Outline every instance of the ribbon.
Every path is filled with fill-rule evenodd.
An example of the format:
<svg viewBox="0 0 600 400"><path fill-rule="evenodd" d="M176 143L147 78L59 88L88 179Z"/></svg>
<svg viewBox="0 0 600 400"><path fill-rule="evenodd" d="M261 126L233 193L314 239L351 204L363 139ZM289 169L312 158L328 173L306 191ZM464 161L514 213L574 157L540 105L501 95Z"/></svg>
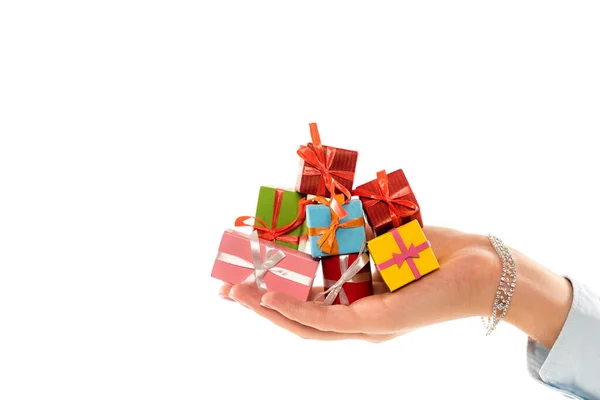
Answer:
<svg viewBox="0 0 600 400"><path fill-rule="evenodd" d="M354 171L331 170L331 168L335 155L337 149L323 146L321 140L316 123L309 124L312 143L312 147L301 145L297 153L304 162L302 175L311 176L321 176L316 194L329 192L334 198L336 187L347 199L351 199L351 192L333 177L335 177L352 181L354 178Z"/></svg>
<svg viewBox="0 0 600 400"><path fill-rule="evenodd" d="M322 296L326 296L321 305L332 305L339 295L340 303L344 305L350 305L346 294L342 286L347 283L360 283L372 281L370 271L358 274L364 267L369 263L370 259L369 255L365 253L365 243L363 243L357 258L349 267L348 264L348 255L343 255L339 256L340 262L340 271L342 274L339 280L335 281L324 279L325 286L329 286L329 288L315 297L315 301Z"/></svg>
<svg viewBox="0 0 600 400"><path fill-rule="evenodd" d="M312 278L277 266L278 263L286 257L285 253L282 250L266 247L264 262L261 258L260 244L257 230L253 232L249 235L252 263L240 257L228 253L218 252L217 256L217 260L242 268L252 269L254 271L241 283L251 283L255 282L258 288L264 290L268 290L263 278L268 271L280 277L305 286L312 286Z"/></svg>
<svg viewBox="0 0 600 400"><path fill-rule="evenodd" d="M270 228L262 218L247 216L242 216L236 219L235 224L236 227L245 226L253 227L258 232L261 239L274 242L277 240L289 244L298 245L301 240L307 236L295 236L287 234L300 226L305 221L305 209L307 201L302 199L299 204L298 214L295 220L284 226L277 228L277 222L279 218L284 191L281 189L276 189L275 194L272 219ZM251 225L245 222L253 218L257 224Z"/></svg>
<svg viewBox="0 0 600 400"><path fill-rule="evenodd" d="M401 219L413 215L419 211L419 206L411 201L403 198L413 193L408 185L390 194L388 176L385 170L377 172L377 192L372 191L364 188L357 188L351 194L365 198L363 205L367 208L372 207L378 203L383 202L387 204L394 228L401 225Z"/></svg>
<svg viewBox="0 0 600 400"><path fill-rule="evenodd" d="M364 218L362 217L349 220L340 224L340 220L344 217L340 217L336 211L330 205L335 199L329 200L323 197L316 197L310 200L319 203L330 206L331 210L331 222L329 226L325 228L323 227L309 228L308 231L309 236L317 236L322 235L318 242L318 246L324 253L331 254L339 254L338 242L336 236L336 231L341 228L354 228L364 226ZM344 209L344 212L347 216L347 213ZM338 197L339 195L334 196Z"/></svg>
<svg viewBox="0 0 600 400"><path fill-rule="evenodd" d="M430 243L427 241L417 246L411 244L409 248L405 244L400 234L397 229L393 229L391 232L401 252L401 254L392 253L392 258L376 266L381 271L396 264L399 269L406 262L411 270L415 278L415 280L421 278L421 274L413 259L420 257L420 252L430 247Z"/></svg>

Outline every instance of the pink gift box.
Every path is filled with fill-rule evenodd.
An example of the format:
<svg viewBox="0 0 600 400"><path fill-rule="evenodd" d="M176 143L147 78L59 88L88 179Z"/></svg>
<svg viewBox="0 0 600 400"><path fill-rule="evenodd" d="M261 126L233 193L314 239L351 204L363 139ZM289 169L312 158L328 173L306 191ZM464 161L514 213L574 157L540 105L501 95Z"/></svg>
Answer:
<svg viewBox="0 0 600 400"><path fill-rule="evenodd" d="M262 263L268 262L270 255L279 249L285 256L264 274L264 282L268 291L275 291L285 293L302 301L308 300L314 278L318 269L319 261L314 259L308 254L258 238ZM251 282L254 277L254 271L250 236L232 230L224 231L219 248L219 252L214 264L211 276L233 285L245 282Z"/></svg>

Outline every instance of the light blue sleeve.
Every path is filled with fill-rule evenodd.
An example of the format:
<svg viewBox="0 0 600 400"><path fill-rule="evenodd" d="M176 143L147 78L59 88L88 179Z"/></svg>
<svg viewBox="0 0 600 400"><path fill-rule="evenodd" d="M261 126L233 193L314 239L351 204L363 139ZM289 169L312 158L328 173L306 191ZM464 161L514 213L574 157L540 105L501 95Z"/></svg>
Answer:
<svg viewBox="0 0 600 400"><path fill-rule="evenodd" d="M527 354L528 370L532 377L542 383L555 389L572 398L590 400L600 400L600 297L584 285L570 278L573 288L573 303L563 328L553 347L549 350L531 339L528 342Z"/></svg>

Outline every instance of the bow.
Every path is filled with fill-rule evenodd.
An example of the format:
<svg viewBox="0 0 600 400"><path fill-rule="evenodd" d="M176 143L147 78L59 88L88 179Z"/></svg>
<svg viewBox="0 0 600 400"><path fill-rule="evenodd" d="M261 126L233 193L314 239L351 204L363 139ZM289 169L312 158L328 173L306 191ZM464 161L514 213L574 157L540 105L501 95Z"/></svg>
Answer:
<svg viewBox="0 0 600 400"><path fill-rule="evenodd" d="M413 259L420 257L420 252L430 247L430 243L427 241L417 246L413 244L407 247L397 229L393 229L391 232L400 250L401 254L392 253L392 258L378 265L377 266L380 271L395 265L399 268L401 268L405 262L409 267L415 278L416 279L421 278L421 274Z"/></svg>
<svg viewBox="0 0 600 400"><path fill-rule="evenodd" d="M322 197L317 197L310 200L330 206L331 210L331 222L328 228L319 227L315 228L309 228L309 236L317 236L322 235L318 242L318 246L324 253L333 254L339 254L338 242L336 236L336 231L341 228L354 228L364 226L364 218L361 217L349 220L343 223L339 222L342 218L331 205L334 200L330 201ZM342 209L346 215L347 217L347 212ZM337 197L341 195L336 195Z"/></svg>
<svg viewBox="0 0 600 400"><path fill-rule="evenodd" d="M348 255L344 255L340 256L340 271L343 273L338 281L325 280L325 284L330 284L329 288L315 297L315 301L322 296L326 296L321 305L332 305L337 297L339 296L341 304L348 305L349 301L343 287L344 284L349 283L359 283L371 281L371 272L359 273L370 261L370 256L364 251L366 250L365 243L363 243L357 258L348 268Z"/></svg>
<svg viewBox="0 0 600 400"><path fill-rule="evenodd" d="M251 283L255 282L258 287L263 290L268 290L264 278L267 272L273 273L273 274L296 283L306 286L312 286L312 278L277 266L286 256L282 250L266 247L264 262L261 257L260 244L257 230L253 231L249 236L252 263L240 257L220 251L217 255L217 260L236 266L254 270L242 283Z"/></svg>
<svg viewBox="0 0 600 400"><path fill-rule="evenodd" d="M322 176L316 194L328 193L333 197L337 188L348 200L351 196L350 191L338 181L334 177L352 181L354 178L354 172L350 171L331 170L336 151L336 148L327 147L323 146L321 140L316 123L309 123L312 142L312 146L307 146L301 145L297 153L304 162L302 175L311 176Z"/></svg>
<svg viewBox="0 0 600 400"><path fill-rule="evenodd" d="M388 174L384 170L377 172L377 192L372 191L364 188L357 188L351 193L366 199L363 202L365 209L371 207L380 202L386 203L388 207L394 228L400 226L400 218L408 217L418 212L419 206L411 201L403 198L413 193L408 185L395 192L390 195Z"/></svg>
<svg viewBox="0 0 600 400"><path fill-rule="evenodd" d="M305 210L306 200L302 200L299 204L298 215L296 219L288 224L279 228L276 227L280 212L283 196L283 189L276 189L275 193L273 214L270 228L265 221L258 217L242 216L236 219L235 224L236 227L245 226L253 227L258 232L261 239L269 241L274 241L278 240L282 242L295 245L299 244L301 237L287 234L303 224L305 217ZM257 224L251 225L245 222L250 219L254 219Z"/></svg>

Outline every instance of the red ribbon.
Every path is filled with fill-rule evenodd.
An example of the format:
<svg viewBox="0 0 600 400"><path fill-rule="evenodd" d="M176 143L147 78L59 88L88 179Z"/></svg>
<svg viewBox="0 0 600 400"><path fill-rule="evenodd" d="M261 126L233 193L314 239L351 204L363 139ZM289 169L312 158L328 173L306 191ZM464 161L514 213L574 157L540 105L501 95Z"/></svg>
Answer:
<svg viewBox="0 0 600 400"><path fill-rule="evenodd" d="M235 224L236 227L245 226L251 226L259 233L259 237L265 240L273 242L277 240L286 243L298 245L301 239L307 236L297 236L289 235L288 233L295 229L303 223L305 219L305 214L306 200L301 200L299 204L298 216L295 220L284 226L279 228L276 228L281 208L284 191L281 189L276 189L275 193L273 214L270 229L263 219L257 217L243 216L236 219ZM253 219L260 225L250 225L245 222L249 219Z"/></svg>
<svg viewBox="0 0 600 400"><path fill-rule="evenodd" d="M322 144L316 123L309 123L312 142L312 148L302 145L296 153L304 160L304 165L302 174L309 176L321 176L317 193L327 192L328 191L333 198L336 187L348 200L351 196L351 192L333 177L349 180L354 180L354 172L350 171L330 170L336 153L336 149L331 147L325 148Z"/></svg>
<svg viewBox="0 0 600 400"><path fill-rule="evenodd" d="M362 188L355 189L352 193L362 198L367 198L363 201L363 205L367 208L371 207L380 202L386 203L389 209L392 221L394 227L401 226L400 219L408 217L418 212L419 206L411 201L403 198L413 193L409 186L405 186L391 195L389 189L389 180L386 172L383 170L377 173L377 192Z"/></svg>

